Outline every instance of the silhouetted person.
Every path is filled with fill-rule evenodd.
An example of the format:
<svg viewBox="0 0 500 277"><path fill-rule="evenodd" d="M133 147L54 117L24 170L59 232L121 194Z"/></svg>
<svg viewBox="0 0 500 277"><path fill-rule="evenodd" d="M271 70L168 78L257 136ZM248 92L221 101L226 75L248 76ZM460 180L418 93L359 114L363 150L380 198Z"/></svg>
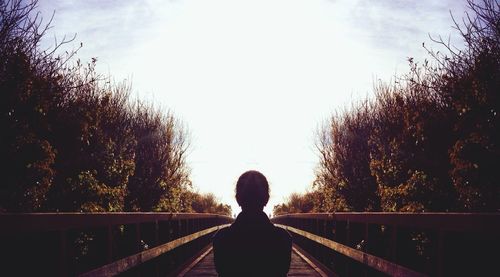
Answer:
<svg viewBox="0 0 500 277"><path fill-rule="evenodd" d="M269 199L269 185L264 175L256 171L247 171L239 177L236 187L236 200L241 207L242 211L231 226L218 231L214 237L214 262L219 276L286 276L290 266L292 242L291 237L287 231L272 224L263 210Z"/></svg>

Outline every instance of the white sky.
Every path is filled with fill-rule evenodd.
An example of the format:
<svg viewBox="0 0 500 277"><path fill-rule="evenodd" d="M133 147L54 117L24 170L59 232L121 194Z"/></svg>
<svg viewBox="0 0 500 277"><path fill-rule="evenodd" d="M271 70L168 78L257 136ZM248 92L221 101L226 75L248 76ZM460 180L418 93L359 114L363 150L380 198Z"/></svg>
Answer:
<svg viewBox="0 0 500 277"><path fill-rule="evenodd" d="M90 0L86 1L40 0L40 9L46 19L56 10L53 26L44 43L53 43L54 36L59 40L77 34L73 47L84 43L78 55L83 61L98 57L98 70L103 73L110 73L116 81L131 80L137 96L171 111L186 124L192 134L192 146L189 158L194 186L201 192L213 192L221 201L232 205L234 214L240 211L234 198L234 185L240 174L249 169L257 169L266 175L271 185L271 199L265 210L269 214L274 205L281 202L292 192L302 192L311 187L318 158L314 149L315 131L334 112L370 95L374 81L380 79L389 81L393 76L407 71L407 56L422 60L426 55L421 42L429 43L428 34L455 35L449 13L451 9L456 18L461 18L464 7L464 0L377 1L359 0L191 0L149 1L119 0L110 1ZM462 41L451 38L459 46Z"/></svg>

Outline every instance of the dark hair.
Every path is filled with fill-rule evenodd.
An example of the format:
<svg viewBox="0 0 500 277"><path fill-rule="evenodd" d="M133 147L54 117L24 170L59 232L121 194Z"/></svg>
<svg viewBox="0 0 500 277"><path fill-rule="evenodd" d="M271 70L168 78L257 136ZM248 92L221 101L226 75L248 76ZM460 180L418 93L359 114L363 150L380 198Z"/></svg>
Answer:
<svg viewBox="0 0 500 277"><path fill-rule="evenodd" d="M267 203L269 199L269 185L267 180L265 176L261 173L255 170L251 170L244 173L240 176L237 182L236 187L236 200L243 210L252 209L262 209Z"/></svg>

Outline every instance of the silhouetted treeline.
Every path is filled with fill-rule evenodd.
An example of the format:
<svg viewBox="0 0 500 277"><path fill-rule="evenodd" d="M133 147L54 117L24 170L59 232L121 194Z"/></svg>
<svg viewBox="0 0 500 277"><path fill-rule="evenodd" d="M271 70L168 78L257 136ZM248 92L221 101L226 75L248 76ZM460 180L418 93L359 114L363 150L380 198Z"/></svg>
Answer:
<svg viewBox="0 0 500 277"><path fill-rule="evenodd" d="M319 198L318 191L313 191L311 192L307 192L303 194L297 193L293 193L286 199L285 203L278 204L273 207L273 215L275 216L283 214L294 213L305 213L312 212L314 208L315 202L314 204L314 199Z"/></svg>
<svg viewBox="0 0 500 277"><path fill-rule="evenodd" d="M192 211L198 213L206 213L219 214L228 216L232 216L231 212L233 212L229 204L220 204L214 194L210 193L205 194L195 193L190 193L191 203Z"/></svg>
<svg viewBox="0 0 500 277"><path fill-rule="evenodd" d="M488 212L500 210L500 128L499 123L500 97L500 6L497 1L485 0L478 3L468 0L469 14L455 24L465 43L465 48L460 51L440 39L433 41L449 50L445 54L428 49L431 60L420 64L409 58L410 72L392 83L380 83L375 88L375 97L355 104L350 109L336 113L318 133L317 146L320 158L312 193L292 197L287 203L275 207L275 213L303 211L406 211L413 212L436 211L479 211ZM301 202L308 204L303 209L289 207Z"/></svg>
<svg viewBox="0 0 500 277"><path fill-rule="evenodd" d="M130 87L125 84L115 84L95 72L96 58L87 64L74 59L75 51L61 55L54 54L67 40L46 51L40 50L40 42L48 27L42 24L40 14L35 12L37 1L0 1L0 93L1 127L0 155L2 172L0 186L0 211L26 212L43 211L80 211L89 212L112 211L154 211L191 212L196 210L195 197L205 197L192 192L186 155L189 144L188 135L182 123L169 112L164 113L150 104L129 99ZM211 211L216 211L219 204L215 201Z"/></svg>

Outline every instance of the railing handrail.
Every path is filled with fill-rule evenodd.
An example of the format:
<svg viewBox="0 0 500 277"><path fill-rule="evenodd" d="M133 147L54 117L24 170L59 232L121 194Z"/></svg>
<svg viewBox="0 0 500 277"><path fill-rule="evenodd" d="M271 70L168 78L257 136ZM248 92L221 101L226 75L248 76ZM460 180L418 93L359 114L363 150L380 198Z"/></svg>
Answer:
<svg viewBox="0 0 500 277"><path fill-rule="evenodd" d="M498 243L495 239L500 231L500 213L412 213L362 212L340 212L336 213L309 213L281 215L270 219L275 223L297 235L301 241L313 247L326 247L345 257L363 264L369 268L391 275L400 276L421 275L412 269L443 277L451 272L456 275L457 271L449 270L450 256L457 258L459 251L451 246L461 245L462 250L468 253L467 263L477 264L471 268L488 268L486 264L479 262L478 258L491 257L485 254L480 256L485 251L480 247L489 243ZM409 247L408 241L413 240L415 235L411 235L414 231L422 233L427 245L427 257L432 257L432 261L422 259L418 262L411 262L409 258L418 256L416 251L404 252L402 261L398 258L400 251ZM341 270L348 275L350 262L342 262ZM469 260L470 255L474 255L473 259ZM466 267L460 267L468 272ZM403 248L397 246L401 244Z"/></svg>
<svg viewBox="0 0 500 277"><path fill-rule="evenodd" d="M231 217L216 214L196 213L141 212L122 212L86 213L65 212L61 213L0 213L0 234L22 242L23 238L37 237L42 242L46 237L56 249L48 258L49 262L56 261L58 269L53 267L45 269L52 275L58 270L61 277L70 274L82 274L82 271L88 271L84 274L103 276L112 276L130 269L162 255L188 243L202 242L201 238L205 237L235 220ZM96 251L88 258L91 266L78 268L71 257L75 247L75 236L86 231L97 237L100 244L100 254ZM25 256L15 256L17 260ZM124 229L118 226L126 226Z"/></svg>
<svg viewBox="0 0 500 277"><path fill-rule="evenodd" d="M394 225L408 227L412 227L424 229L439 229L445 231L473 231L478 230L495 232L500 231L500 213L456 213L436 212L414 213L388 212L336 212L334 213L302 213L286 214L273 217L273 219L288 218L317 219L339 221L348 221L354 223L379 224L386 225Z"/></svg>
<svg viewBox="0 0 500 277"><path fill-rule="evenodd" d="M81 229L117 225L134 224L161 221L212 218L219 218L232 219L232 217L222 215L205 213L178 213L156 212L111 212L89 213L63 212L61 213L0 213L0 233L8 233L24 231L32 232L43 231L53 231L60 230Z"/></svg>
<svg viewBox="0 0 500 277"><path fill-rule="evenodd" d="M78 277L95 276L114 276L161 255L201 237L214 232L229 225L229 223L208 228L191 234L171 241L150 249L145 250L136 254L131 255L125 258L118 260L82 274Z"/></svg>
<svg viewBox="0 0 500 277"><path fill-rule="evenodd" d="M309 232L289 226L277 224L278 226L322 245L341 254L377 270L392 276L408 276L415 277L426 276L426 275L389 261L384 259L347 246L329 239L319 236Z"/></svg>

